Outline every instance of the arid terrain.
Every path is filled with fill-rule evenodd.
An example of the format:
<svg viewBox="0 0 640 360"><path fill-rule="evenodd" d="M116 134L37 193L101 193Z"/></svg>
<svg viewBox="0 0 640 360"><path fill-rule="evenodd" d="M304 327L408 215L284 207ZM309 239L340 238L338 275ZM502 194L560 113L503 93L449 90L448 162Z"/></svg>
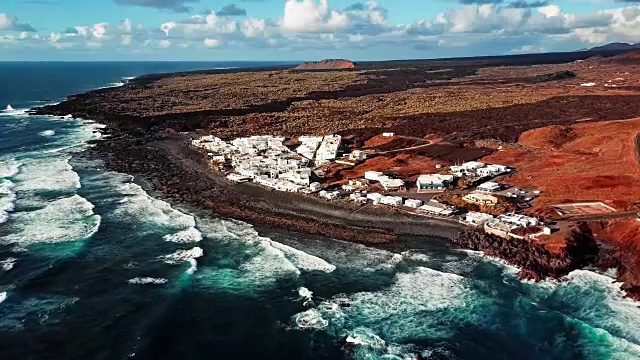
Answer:
<svg viewBox="0 0 640 360"><path fill-rule="evenodd" d="M362 211L362 222L340 220L340 214L355 214L357 210L334 209L316 202L316 209L302 208L300 198L286 196L287 211L281 211L269 201L279 201L276 196L241 188L232 191L196 170L197 156L186 162L176 161L178 132L213 134L223 139L266 134L286 136L340 134L354 148L366 149L369 158L353 167L329 167L329 180L338 183L376 169L407 178L434 171L437 165L445 166L475 160L512 166L516 172L500 180L512 186L535 186L541 194L525 212L560 221L560 231L537 242L505 242L465 232L456 242L462 246L482 250L523 267L525 277L560 276L570 270L596 261L592 246L583 239L598 241L610 259L598 260L604 265L618 266L619 278L636 297L640 292L640 270L635 259L640 258L640 222L635 220L640 194L639 140L640 120L640 56L636 53L599 55L585 52L557 55L355 64L353 69L305 71L281 68L246 71L207 71L178 74L144 76L120 88L103 89L73 96L61 104L38 109L38 113L92 118L107 124L112 139L100 142L94 151L101 154L110 168L146 177L156 190L177 200L193 202L228 216L367 243L361 227L374 229L369 242L393 241L394 224L376 227L376 214ZM598 201L613 209L611 213L575 218L561 217L551 205ZM419 228L425 221L413 219L406 220L407 228ZM394 138L380 137L381 132L394 132ZM388 213L395 219L409 219L398 213Z"/></svg>

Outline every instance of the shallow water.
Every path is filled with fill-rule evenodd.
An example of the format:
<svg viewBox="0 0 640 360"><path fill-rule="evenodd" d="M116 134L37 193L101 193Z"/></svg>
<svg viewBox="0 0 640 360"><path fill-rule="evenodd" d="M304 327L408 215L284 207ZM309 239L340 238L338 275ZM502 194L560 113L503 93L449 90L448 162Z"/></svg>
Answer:
<svg viewBox="0 0 640 360"><path fill-rule="evenodd" d="M407 239L414 249L378 249L324 238L267 229L258 229L239 221L215 218L189 209L180 209L146 194L128 175L105 171L102 163L81 156L87 140L99 138L99 126L88 121L26 115L22 109L32 105L33 99L10 99L16 111L0 113L0 359L413 359L419 352L427 359L640 359L640 313L636 304L624 298L612 278L589 271L574 271L564 282L521 283L517 278L517 270L486 258L479 253L454 250L443 240L424 238ZM94 79L85 86L105 86L131 75L124 64L117 75L112 68L99 85ZM82 85L72 84L45 97L55 100L60 96L85 90ZM55 67L56 78L70 75ZM0 109L6 100L0 92ZM38 93L32 88L22 94Z"/></svg>

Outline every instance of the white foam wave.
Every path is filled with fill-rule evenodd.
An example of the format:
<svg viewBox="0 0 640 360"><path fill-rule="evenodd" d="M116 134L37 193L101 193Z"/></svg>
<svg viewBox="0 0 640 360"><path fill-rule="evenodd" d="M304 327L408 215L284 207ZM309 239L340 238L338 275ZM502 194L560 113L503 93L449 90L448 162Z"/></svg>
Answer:
<svg viewBox="0 0 640 360"><path fill-rule="evenodd" d="M602 329L612 336L634 344L640 355L640 314L637 303L625 297L625 293L621 289L621 283L616 282L610 277L587 270L576 270L568 274L564 282L552 282L548 281L541 284L532 285L539 289L542 299L550 299L566 304L569 309L575 309L564 314L570 317L577 319L595 328Z"/></svg>
<svg viewBox="0 0 640 360"><path fill-rule="evenodd" d="M53 130L47 130L40 132L39 135L41 136L48 137L53 136L57 133Z"/></svg>
<svg viewBox="0 0 640 360"><path fill-rule="evenodd" d="M154 284L158 285L160 284L164 284L168 282L168 280L164 278L141 277L136 277L128 280L128 283L133 284L145 285L146 284Z"/></svg>
<svg viewBox="0 0 640 360"><path fill-rule="evenodd" d="M7 106L4 111L0 111L0 116L26 116L28 115L27 111L30 109L14 109L11 105L7 105Z"/></svg>
<svg viewBox="0 0 640 360"><path fill-rule="evenodd" d="M139 185L132 183L128 183L121 186L118 190L124 196L119 202L119 206L112 214L124 220L134 221L138 223L148 223L154 225L164 226L178 230L184 230L196 227L196 225L194 217L183 213L171 207L169 203L154 198L148 195ZM194 231L191 235L195 235Z"/></svg>
<svg viewBox="0 0 640 360"><path fill-rule="evenodd" d="M178 250L172 254L163 257L164 261L170 264L176 264L186 262L190 262L195 259L202 257L204 253L203 249L199 247L195 247L187 250L182 249Z"/></svg>
<svg viewBox="0 0 640 360"><path fill-rule="evenodd" d="M266 238L261 238L272 247L281 251L287 259L291 261L297 268L310 271L320 271L328 273L333 272L337 267L318 257L309 254L300 250L294 248L271 240Z"/></svg>
<svg viewBox="0 0 640 360"><path fill-rule="evenodd" d="M313 292L308 289L305 287L300 287L298 290L298 294L303 301L304 299L303 306L307 306L312 304Z"/></svg>
<svg viewBox="0 0 640 360"><path fill-rule="evenodd" d="M360 327L362 328L357 328L350 331L345 341L355 345L366 346L370 347L374 349L384 349L386 346L386 342L381 338L369 329Z"/></svg>
<svg viewBox="0 0 640 360"><path fill-rule="evenodd" d="M37 243L53 243L80 240L87 238L98 230L100 223L100 216L93 214L94 205L79 195L69 197L60 199L46 203L44 207L32 211L18 212L11 214L14 220L11 224L11 232L0 239L1 243L14 243L25 246Z"/></svg>
<svg viewBox="0 0 640 360"><path fill-rule="evenodd" d="M7 292L0 292L0 303L4 302L6 299L8 295L7 296Z"/></svg>
<svg viewBox="0 0 640 360"><path fill-rule="evenodd" d="M165 242L166 241L177 243L191 243L200 242L203 238L201 232L195 228L192 227L185 230L183 230L174 234L164 235Z"/></svg>
<svg viewBox="0 0 640 360"><path fill-rule="evenodd" d="M18 162L14 159L8 159L10 160L0 162L0 178L9 178L17 174L20 170L21 163Z"/></svg>
<svg viewBox="0 0 640 360"><path fill-rule="evenodd" d="M13 211L15 208L16 194L12 191L13 187L13 183L8 180L4 180L0 179L0 224L1 224L7 221L9 217L9 213Z"/></svg>
<svg viewBox="0 0 640 360"><path fill-rule="evenodd" d="M18 174L13 177L16 183L15 190L19 192L24 191L55 191L76 189L81 187L79 175L74 172L72 166L69 164L70 156L66 156L48 157L31 159L23 164Z"/></svg>
<svg viewBox="0 0 640 360"><path fill-rule="evenodd" d="M236 238L242 239L251 244L257 245L264 250L262 254L272 257L272 261L279 257L285 268L289 268L298 274L300 269L310 271L320 271L329 273L334 271L336 267L323 259L292 247L272 240L266 237L261 237L252 225L237 221L224 221L222 231Z"/></svg>
<svg viewBox="0 0 640 360"><path fill-rule="evenodd" d="M190 265L189 269L187 269L186 273L190 275L194 274L197 270L198 266L197 260L195 259L190 259L187 261L191 264Z"/></svg>
<svg viewBox="0 0 640 360"><path fill-rule="evenodd" d="M453 327L442 326L442 323L473 322L482 320L465 318L470 314L469 309L457 310L469 307L473 302L473 309L478 310L483 307L482 300L473 299L473 293L469 287L469 281L462 276L446 273L423 267L416 267L413 272L396 274L395 283L385 289L375 292L364 292L348 295L338 295L310 310L294 316L294 326L298 328L311 327L315 324L322 324L314 329L323 329L339 337L346 337L351 344L358 347L356 358L367 358L373 353L376 358L387 356L398 356L402 358L413 358L415 354L401 351L403 346L395 345L418 338L440 338L451 336ZM385 338L381 338L379 334L384 334Z"/></svg>
<svg viewBox="0 0 640 360"><path fill-rule="evenodd" d="M12 257L10 257L0 261L0 268L4 271L6 272L12 270L14 266L17 261L17 259Z"/></svg>
<svg viewBox="0 0 640 360"><path fill-rule="evenodd" d="M294 321L297 328L302 329L310 329L323 330L327 328L329 324L329 321L324 319L320 313L317 309L310 309L310 310L294 315Z"/></svg>

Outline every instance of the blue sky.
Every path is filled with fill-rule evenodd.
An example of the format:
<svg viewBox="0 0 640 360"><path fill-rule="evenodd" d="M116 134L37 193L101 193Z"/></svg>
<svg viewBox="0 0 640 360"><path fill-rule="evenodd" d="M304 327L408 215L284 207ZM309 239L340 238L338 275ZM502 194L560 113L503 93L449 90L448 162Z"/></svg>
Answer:
<svg viewBox="0 0 640 360"><path fill-rule="evenodd" d="M23 0L3 0L0 4L0 60L307 60L342 57L358 60L365 60L510 54L531 52L566 51L595 46L614 41L640 42L640 0L379 0L375 1L341 0Z"/></svg>

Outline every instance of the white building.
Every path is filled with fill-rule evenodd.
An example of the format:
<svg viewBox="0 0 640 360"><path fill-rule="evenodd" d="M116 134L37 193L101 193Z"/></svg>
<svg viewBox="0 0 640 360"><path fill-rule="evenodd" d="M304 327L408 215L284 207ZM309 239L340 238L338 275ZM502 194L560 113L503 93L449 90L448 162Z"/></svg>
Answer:
<svg viewBox="0 0 640 360"><path fill-rule="evenodd" d="M395 135L395 133L391 132L386 132L382 133L382 136L385 137L394 137Z"/></svg>
<svg viewBox="0 0 640 360"><path fill-rule="evenodd" d="M378 180L385 190L389 191L390 190L397 190L403 188L405 185L404 181L400 179L393 179L386 176L382 176L378 178Z"/></svg>
<svg viewBox="0 0 640 360"><path fill-rule="evenodd" d="M503 165L494 164L490 164L486 166L478 169L477 170L477 175L483 177L490 177L497 176L501 174L506 173L510 171L509 168Z"/></svg>
<svg viewBox="0 0 640 360"><path fill-rule="evenodd" d="M403 200L401 197L393 196L385 196L380 199L380 203L386 205L395 206L399 206L403 204Z"/></svg>
<svg viewBox="0 0 640 360"><path fill-rule="evenodd" d="M334 191L330 192L323 190L319 192L319 196L328 200L334 200L338 198L340 194L338 191Z"/></svg>
<svg viewBox="0 0 640 360"><path fill-rule="evenodd" d="M322 189L322 185L318 182L314 182L309 185L309 187L310 191L315 192L320 191Z"/></svg>
<svg viewBox="0 0 640 360"><path fill-rule="evenodd" d="M429 174L421 175L417 178L416 184L419 192L426 191L438 191L443 190L449 186L454 179L453 175Z"/></svg>
<svg viewBox="0 0 640 360"><path fill-rule="evenodd" d="M519 227L528 227L537 226L539 223L538 219L519 214L511 214L509 215L500 215L497 219L502 222L515 225Z"/></svg>
<svg viewBox="0 0 640 360"><path fill-rule="evenodd" d="M485 167L484 163L473 161L469 161L471 162L466 162L458 166L451 166L450 169L456 176L460 177L464 175L475 175L476 171L481 168Z"/></svg>
<svg viewBox="0 0 640 360"><path fill-rule="evenodd" d="M370 200L375 204L379 204L381 200L383 197L384 196L378 193L368 193L366 196L366 198Z"/></svg>
<svg viewBox="0 0 640 360"><path fill-rule="evenodd" d="M495 182L486 182L476 187L477 191L484 192L492 193L497 192L501 190L501 186L499 183Z"/></svg>
<svg viewBox="0 0 640 360"><path fill-rule="evenodd" d="M321 164L336 159L338 152L339 147L341 143L341 136L337 135L329 135L324 137L317 151L315 156L316 164L320 163Z"/></svg>
<svg viewBox="0 0 640 360"><path fill-rule="evenodd" d="M349 160L354 161L361 161L366 159L367 157L365 152L361 150L355 150L351 152L349 156Z"/></svg>
<svg viewBox="0 0 640 360"><path fill-rule="evenodd" d="M423 205L423 201L422 200L414 199L407 199L404 204L405 207L413 208L417 208L416 209Z"/></svg>
<svg viewBox="0 0 640 360"><path fill-rule="evenodd" d="M462 222L470 225L477 226L481 226L488 221L492 220L494 218L492 215L480 212L468 212L461 218Z"/></svg>
<svg viewBox="0 0 640 360"><path fill-rule="evenodd" d="M374 181L378 181L378 179L384 175L382 172L374 171L366 171L364 175L364 178L367 180Z"/></svg>
<svg viewBox="0 0 640 360"><path fill-rule="evenodd" d="M430 200L432 201L427 202L419 208L420 211L435 215L442 216L450 216L454 214L455 208L446 205L438 202L434 200Z"/></svg>

